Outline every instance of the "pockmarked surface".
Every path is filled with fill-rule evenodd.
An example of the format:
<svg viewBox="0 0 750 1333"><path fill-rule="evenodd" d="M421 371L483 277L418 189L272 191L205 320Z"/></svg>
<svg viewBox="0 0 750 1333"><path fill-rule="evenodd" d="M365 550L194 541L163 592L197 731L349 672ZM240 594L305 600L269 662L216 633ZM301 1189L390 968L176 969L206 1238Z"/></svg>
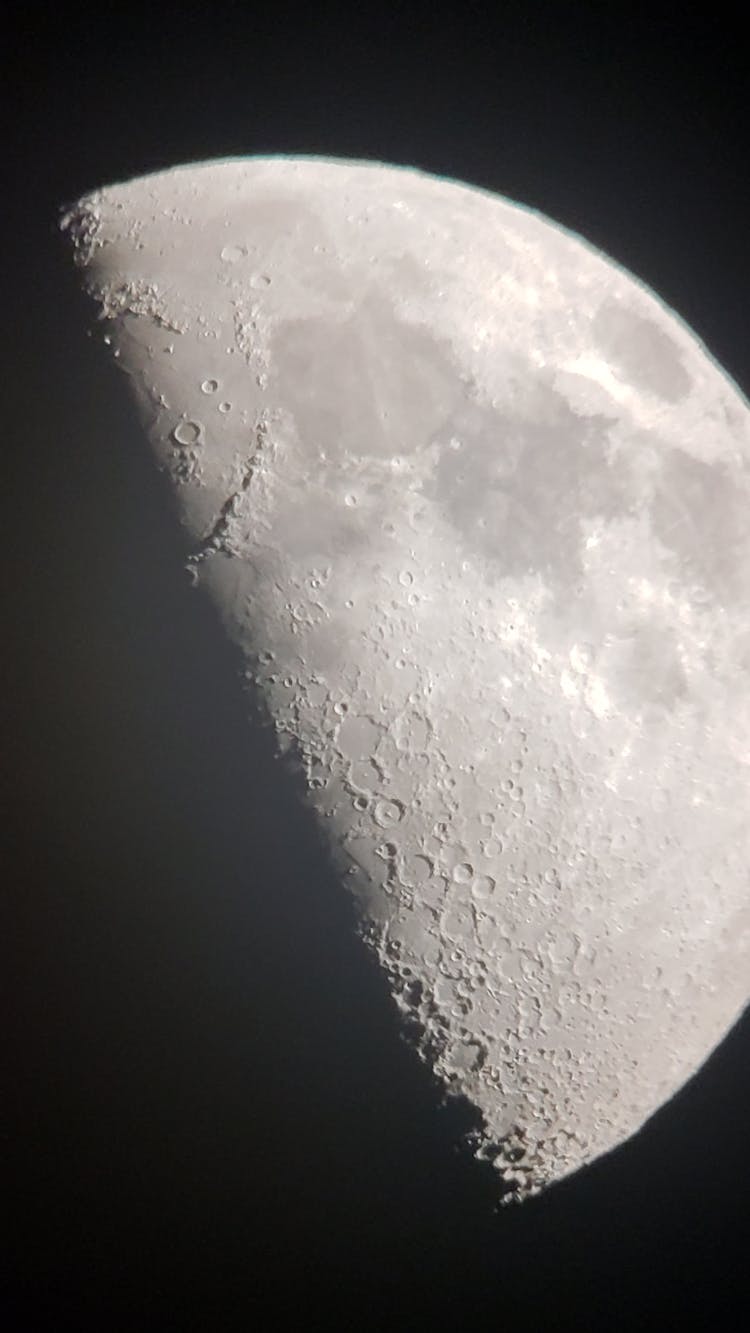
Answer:
<svg viewBox="0 0 750 1333"><path fill-rule="evenodd" d="M385 970L411 1040L450 1092L466 1096L483 1117L476 1152L494 1162L513 1199L531 1195L629 1138L702 1064L745 1007L750 959L750 408L700 342L651 292L580 238L514 203L456 182L383 165L310 158L249 158L190 165L96 191L65 212L62 222L114 356L128 377L159 466L170 473L191 547L190 568L239 646L304 803L316 812L363 939Z"/></svg>

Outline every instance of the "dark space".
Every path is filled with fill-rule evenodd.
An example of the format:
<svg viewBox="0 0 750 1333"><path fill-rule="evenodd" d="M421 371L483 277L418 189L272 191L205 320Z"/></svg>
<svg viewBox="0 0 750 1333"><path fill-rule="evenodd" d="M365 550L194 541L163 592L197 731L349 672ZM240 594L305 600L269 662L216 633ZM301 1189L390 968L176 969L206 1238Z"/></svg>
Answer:
<svg viewBox="0 0 750 1333"><path fill-rule="evenodd" d="M657 291L697 333L746 394L750 391L749 125L744 45L726 10L708 6L698 17L593 7L414 5L387 7L196 6L11 8L5 22L2 332L4 545L2 978L3 986L2 1199L7 1232L0 1263L6 1329L111 1328L335 1327L568 1329L739 1328L748 1325L747 1244L750 1234L750 1017L744 1018L689 1085L624 1147L521 1208L496 1209L495 1177L460 1144L471 1117L459 1106L441 1105L434 1084L401 1041L383 982L350 935L347 908L311 829L287 836L294 803L265 731L249 728L234 656L186 575L179 526L129 410L124 383L85 330L88 310L55 228L59 208L90 188L179 163L245 153L301 152L404 163L496 190L576 230Z"/></svg>

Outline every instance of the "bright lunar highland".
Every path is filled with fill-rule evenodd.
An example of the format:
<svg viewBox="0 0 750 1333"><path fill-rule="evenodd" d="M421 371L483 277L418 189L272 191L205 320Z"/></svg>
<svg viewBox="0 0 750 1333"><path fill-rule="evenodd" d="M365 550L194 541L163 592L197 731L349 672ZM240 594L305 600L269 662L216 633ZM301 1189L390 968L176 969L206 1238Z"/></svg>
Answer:
<svg viewBox="0 0 750 1333"><path fill-rule="evenodd" d="M628 1139L702 1064L746 1006L750 960L750 407L682 320L633 277L583 240L528 209L461 183L376 163L270 156L194 164L99 189L66 211L62 221L110 348L130 382L158 465L170 474L190 546L189 566L240 649L304 809L315 811L363 940L381 962L412 1042L450 1093L466 1097L483 1118L478 1153L492 1161L515 1199L535 1193Z"/></svg>

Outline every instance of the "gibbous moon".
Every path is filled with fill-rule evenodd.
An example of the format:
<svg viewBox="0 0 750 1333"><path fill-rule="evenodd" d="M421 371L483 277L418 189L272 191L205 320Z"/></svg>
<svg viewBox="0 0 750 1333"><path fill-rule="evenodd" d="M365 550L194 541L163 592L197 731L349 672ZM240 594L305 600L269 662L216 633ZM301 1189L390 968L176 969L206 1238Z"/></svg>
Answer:
<svg viewBox="0 0 750 1333"><path fill-rule="evenodd" d="M170 474L191 545L192 578L209 592L238 645L305 803L317 813L365 943L378 957L416 1048L450 1092L465 1096L483 1117L478 1154L494 1162L512 1197L524 1199L628 1139L698 1069L746 1006L750 960L750 407L678 316L606 256L547 219L495 195L421 172L368 163L268 156L184 166L92 192L62 218L112 352L128 377L159 466Z"/></svg>

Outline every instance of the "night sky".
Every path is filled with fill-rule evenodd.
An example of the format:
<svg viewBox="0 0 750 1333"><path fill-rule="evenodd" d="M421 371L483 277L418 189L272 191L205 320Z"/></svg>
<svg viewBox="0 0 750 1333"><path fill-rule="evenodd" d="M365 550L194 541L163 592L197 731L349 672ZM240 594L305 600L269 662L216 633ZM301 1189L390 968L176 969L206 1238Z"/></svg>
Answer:
<svg viewBox="0 0 750 1333"><path fill-rule="evenodd" d="M339 1327L599 1330L746 1327L750 1301L744 1277L750 1228L750 1019L740 1022L692 1082L627 1145L524 1207L496 1210L496 1178L461 1145L472 1112L441 1102L435 1083L402 1042L383 980L351 933L348 906L273 757L269 733L249 728L234 654L185 572L181 535L167 492L139 434L123 380L85 329L89 311L55 228L58 209L88 189L175 164L243 153L319 153L415 166L500 192L577 231L653 288L689 324L747 395L750 391L749 120L744 41L715 5L699 19L618 16L611 5L559 7L479 5L313 6L301 22L291 7L254 4L91 8L83 15L16 4L7 19L2 194L3 581L2 945L2 1197L9 1234L0 1259L6 1328L52 1330L71 1317L78 1329Z"/></svg>

